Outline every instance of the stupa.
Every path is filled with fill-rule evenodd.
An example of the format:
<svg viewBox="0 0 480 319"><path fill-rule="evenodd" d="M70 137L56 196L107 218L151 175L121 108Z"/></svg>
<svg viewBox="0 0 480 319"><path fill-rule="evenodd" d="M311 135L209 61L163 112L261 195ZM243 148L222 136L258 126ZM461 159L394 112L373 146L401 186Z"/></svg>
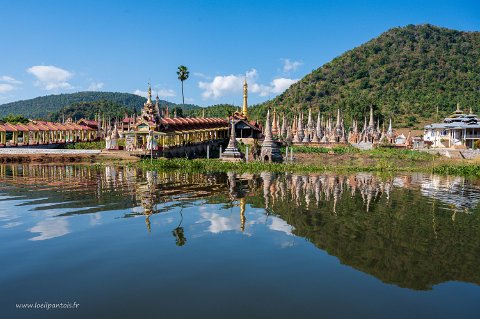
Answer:
<svg viewBox="0 0 480 319"><path fill-rule="evenodd" d="M223 153L221 155L221 160L223 161L238 162L243 160L243 155L239 150L237 146L237 143L235 133L235 126L232 119L231 124L231 131L229 143L227 147Z"/></svg>
<svg viewBox="0 0 480 319"><path fill-rule="evenodd" d="M261 160L265 162L282 162L283 160L280 150L277 145L275 141L273 140L270 119L270 113L268 110L265 128L265 137L261 147Z"/></svg>

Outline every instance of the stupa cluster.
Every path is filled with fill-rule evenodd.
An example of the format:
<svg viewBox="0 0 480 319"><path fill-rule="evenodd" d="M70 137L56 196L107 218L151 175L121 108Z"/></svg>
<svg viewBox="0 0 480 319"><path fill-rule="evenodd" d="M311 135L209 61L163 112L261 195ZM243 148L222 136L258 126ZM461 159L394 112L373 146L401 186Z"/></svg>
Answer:
<svg viewBox="0 0 480 319"><path fill-rule="evenodd" d="M338 109L336 118L331 117L325 118L319 112L315 121L312 115L312 110L309 109L307 121L305 122L303 113L301 112L293 118L292 124L288 123L288 119L283 115L280 126L280 119L275 110L273 112L273 116L271 128L273 136L288 143L296 145L307 144L346 144L369 143L375 144L384 143L395 143L395 137L392 127L391 120L387 131L385 131L384 125L380 130L380 121L375 122L373 116L373 109L370 109L370 118L368 124L366 118L362 129L360 129L357 120L353 120L351 127L346 129L343 117L339 109Z"/></svg>

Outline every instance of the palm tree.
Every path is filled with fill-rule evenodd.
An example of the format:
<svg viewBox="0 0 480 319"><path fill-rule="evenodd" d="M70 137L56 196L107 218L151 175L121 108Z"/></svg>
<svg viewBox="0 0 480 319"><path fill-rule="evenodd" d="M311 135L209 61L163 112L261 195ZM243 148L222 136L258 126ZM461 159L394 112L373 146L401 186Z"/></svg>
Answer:
<svg viewBox="0 0 480 319"><path fill-rule="evenodd" d="M182 104L184 107L184 95L183 82L188 79L189 75L189 72L187 67L183 65L182 65L178 67L178 71L177 72L178 78L181 82L182 86Z"/></svg>

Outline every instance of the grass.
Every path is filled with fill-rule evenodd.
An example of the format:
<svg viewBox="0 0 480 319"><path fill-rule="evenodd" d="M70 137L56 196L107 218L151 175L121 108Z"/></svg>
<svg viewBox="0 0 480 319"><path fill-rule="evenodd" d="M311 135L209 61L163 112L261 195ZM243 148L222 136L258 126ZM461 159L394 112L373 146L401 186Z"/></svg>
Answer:
<svg viewBox="0 0 480 319"><path fill-rule="evenodd" d="M361 151L361 153L371 156L372 158L395 159L420 160L431 160L440 156L436 155L433 155L425 152L421 152L416 150L403 149L387 148L378 148L374 149L365 151Z"/></svg>
<svg viewBox="0 0 480 319"><path fill-rule="evenodd" d="M98 141L94 142L78 142L73 144L69 144L65 147L68 149L100 149L100 150L105 148L105 141Z"/></svg>
<svg viewBox="0 0 480 319"><path fill-rule="evenodd" d="M448 165L444 164L436 167L433 167L432 171L437 174L448 175L472 176L476 177L480 176L480 165Z"/></svg>
<svg viewBox="0 0 480 319"><path fill-rule="evenodd" d="M332 171L351 172L368 171L385 172L408 171L423 171L420 169L416 169L412 167L402 168L381 163L377 165L367 166L339 165L319 165L292 163L274 163L252 162L247 163L243 162L224 162L218 159L197 159L191 160L179 158L177 159L157 159L152 161L148 160L141 161L139 165L148 170L152 170L165 171L174 170L192 172L224 172L233 171L241 173L243 172L258 173L266 171L273 172L319 172Z"/></svg>
<svg viewBox="0 0 480 319"><path fill-rule="evenodd" d="M480 177L480 164L466 164L417 151L398 149L378 149L367 151L353 151L345 146L335 154L352 154L362 160L351 162L336 160L329 162L325 161L320 158L318 162L312 163L275 163L251 162L247 163L241 162L224 162L218 159L200 159L190 160L181 158L175 159L168 159L144 160L134 164L149 170L168 171L204 172L209 173L234 171L240 173L247 172L251 173L270 172L316 172L320 173L329 171L336 172L377 172L384 173L407 172L424 172L448 175L455 175ZM304 150L311 152L318 148L298 147L293 149L298 153ZM318 154L324 150L317 150Z"/></svg>
<svg viewBox="0 0 480 319"><path fill-rule="evenodd" d="M335 154L346 154L359 153L360 151L356 148L350 146L336 147L330 148L322 147L300 146L293 146L292 148L294 153L317 154L322 154L332 152ZM285 153L285 147L281 148L282 153Z"/></svg>

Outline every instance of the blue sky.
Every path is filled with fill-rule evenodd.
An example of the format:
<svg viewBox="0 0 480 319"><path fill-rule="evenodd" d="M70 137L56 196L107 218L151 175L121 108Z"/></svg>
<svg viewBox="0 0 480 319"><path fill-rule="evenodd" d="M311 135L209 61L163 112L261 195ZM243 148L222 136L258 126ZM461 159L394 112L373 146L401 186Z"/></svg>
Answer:
<svg viewBox="0 0 480 319"><path fill-rule="evenodd" d="M391 27L427 23L459 30L480 31L480 1L280 1L200 1L173 0L169 1L46 1L0 0L0 104L43 95L91 90L114 91L144 94L149 80L162 99L181 103L180 83L176 76L176 68L183 63L190 69L190 77L185 83L186 102L202 105L225 103L241 104L243 76L247 76L250 86L250 104L261 102L279 94L295 81L337 56L377 36Z"/></svg>

